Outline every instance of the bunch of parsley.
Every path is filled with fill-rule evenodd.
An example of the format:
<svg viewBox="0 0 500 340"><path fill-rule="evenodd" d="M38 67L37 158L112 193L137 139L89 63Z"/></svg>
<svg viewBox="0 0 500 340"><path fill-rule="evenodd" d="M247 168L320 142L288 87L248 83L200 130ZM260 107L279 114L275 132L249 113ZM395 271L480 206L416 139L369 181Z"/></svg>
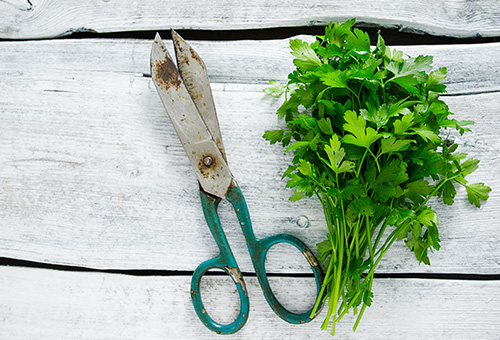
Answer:
<svg viewBox="0 0 500 340"><path fill-rule="evenodd" d="M388 48L379 33L375 49L370 48L369 34L353 27L355 19L343 23L330 24L325 30L325 34L311 44L295 38L289 42L296 68L288 77L287 86L276 84L265 91L277 97L285 92L285 101L278 110L278 116L285 119L287 128L265 132L264 137L272 144L279 142L294 154L293 161L282 177L288 179L287 186L296 190L290 199L294 201L315 195L322 204L328 230L326 239L317 245L321 261L326 269L325 279L313 315L321 299L328 302L328 311L322 328L326 330L331 320L334 335L336 322L352 309L358 316L354 326L355 331L366 307L371 305L374 271L395 240L403 240L419 261L429 265L428 251L439 250L438 216L428 202L435 195L448 205L453 205L457 185L465 187L470 203L477 207L486 200L491 189L482 183L469 184L465 177L477 169L479 160L467 158L467 154L456 152L458 145L445 137L444 130L451 128L462 134L471 130L467 127L473 121L458 121L452 118L448 107L439 97L445 90L446 67L432 71L432 56L406 57L399 51Z"/></svg>

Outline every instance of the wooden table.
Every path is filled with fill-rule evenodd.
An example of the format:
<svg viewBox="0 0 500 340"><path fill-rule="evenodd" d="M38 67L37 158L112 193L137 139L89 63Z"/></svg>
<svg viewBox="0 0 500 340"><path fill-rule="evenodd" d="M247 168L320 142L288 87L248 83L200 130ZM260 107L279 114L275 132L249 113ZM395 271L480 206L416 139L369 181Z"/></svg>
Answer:
<svg viewBox="0 0 500 340"><path fill-rule="evenodd" d="M0 4L0 59L0 339L222 339L205 328L197 319L190 300L190 276L197 265L218 253L202 215L195 176L151 82L149 67L150 46L156 30L185 29L194 37L207 36L214 40L188 40L207 63L230 167L244 192L258 238L285 231L313 246L325 237L326 229L319 203L314 199L288 202L290 192L279 179L291 158L278 146L271 146L261 137L264 131L282 126L275 113L281 101L265 95L262 90L271 78L285 83L292 66L287 39L264 39L272 34L309 32L312 27L357 16L359 24L400 29L409 43L423 37L407 33L428 33L452 44L400 46L408 55L434 54L435 67L448 66L446 101L457 118L477 121L472 134L453 136L463 151L482 160L471 180L483 180L493 189L489 201L479 210L469 205L464 190L459 190L454 207L438 205L442 249L431 256L432 266L419 265L403 243L395 244L378 268L374 289L375 297L356 333L352 333L353 318L346 317L337 328L337 339L500 339L500 168L500 42L500 5L496 0L470 1L344 1L249 1L236 5L230 1L123 1L101 0L77 1L2 0ZM289 325L273 314L260 292L242 236L228 203L219 207L225 230L247 282L252 310L246 327L226 339L330 339L330 334L319 329L325 312L309 325ZM288 307L303 311L311 306L315 293L306 261L290 247L282 246L270 252L267 267L279 298ZM233 285L225 275L209 275L204 281L202 297L216 320L229 322L236 315L239 303ZM303 230L295 223L297 216L307 216L311 226ZM251 40L215 40L234 35ZM72 36L76 32L95 32Z"/></svg>

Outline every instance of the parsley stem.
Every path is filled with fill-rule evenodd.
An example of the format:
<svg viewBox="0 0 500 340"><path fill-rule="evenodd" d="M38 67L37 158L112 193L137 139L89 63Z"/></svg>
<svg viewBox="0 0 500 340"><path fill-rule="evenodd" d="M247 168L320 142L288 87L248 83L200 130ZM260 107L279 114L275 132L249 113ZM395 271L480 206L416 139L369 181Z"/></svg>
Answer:
<svg viewBox="0 0 500 340"><path fill-rule="evenodd" d="M355 96L355 97L357 101L358 107L358 109L361 108L361 102L360 98L355 91L354 91L349 87L346 88ZM352 107L353 110L356 110L354 109L356 108ZM353 104L351 105L354 105L354 101Z"/></svg>
<svg viewBox="0 0 500 340"><path fill-rule="evenodd" d="M351 301L345 308L343 312L337 317L336 322L338 322L342 319L344 315L348 313L349 310L353 305L361 293L361 290L358 290L354 296Z"/></svg>
<svg viewBox="0 0 500 340"><path fill-rule="evenodd" d="M367 148L362 158L361 159L360 163L358 163L357 169L356 178L359 178L362 166L363 163L366 156L368 152L368 148Z"/></svg>
<svg viewBox="0 0 500 340"><path fill-rule="evenodd" d="M372 151L370 150L372 149L367 148L367 149L369 152L373 157L379 173L381 172L381 168L379 163L378 161L378 157L376 157Z"/></svg>
<svg viewBox="0 0 500 340"><path fill-rule="evenodd" d="M367 236L368 246L370 257L370 262L372 266L373 264L373 260L374 256L371 239L370 223L369 218L366 218L365 220L365 224Z"/></svg>
<svg viewBox="0 0 500 340"><path fill-rule="evenodd" d="M426 198L415 210L415 212L416 212L422 208L429 200L432 196L434 196L445 183L457 177L459 175L455 175L455 176L443 179L435 188Z"/></svg>
<svg viewBox="0 0 500 340"><path fill-rule="evenodd" d="M325 275L325 279L320 290L320 292L313 308L310 315L310 318L313 318L316 313L316 312L321 301L322 300L326 298L326 294L324 298L323 299L323 295L327 286L328 281L327 278L329 278L333 267L334 262L331 257L328 265L327 270L327 271Z"/></svg>

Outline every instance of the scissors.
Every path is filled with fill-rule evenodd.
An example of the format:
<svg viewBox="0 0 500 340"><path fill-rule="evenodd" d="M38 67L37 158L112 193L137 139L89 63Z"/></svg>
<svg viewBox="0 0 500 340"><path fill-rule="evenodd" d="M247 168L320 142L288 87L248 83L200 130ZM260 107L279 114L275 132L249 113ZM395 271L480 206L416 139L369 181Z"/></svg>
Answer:
<svg viewBox="0 0 500 340"><path fill-rule="evenodd" d="M249 300L245 283L220 223L217 208L222 199L229 201L233 207L243 232L256 275L265 297L270 306L277 315L287 322L295 324L310 322L315 315L311 317L312 309L304 313L298 314L289 311L282 306L272 291L265 270L266 255L270 247L278 243L287 243L293 245L303 253L310 265L314 274L318 295L324 278L321 267L311 251L302 241L290 235L280 234L261 239L255 237L246 203L242 193L228 167L220 130L207 71L204 63L200 57L179 34L172 30L172 36L178 68L177 69L159 34L157 32L151 51L151 72L153 81L158 93L198 178L202 209L207 223L220 251L219 255L200 264L193 274L191 285L191 295L195 311L200 319L207 328L220 334L232 334L243 327L249 315ZM232 279L236 285L240 300L240 314L231 324L221 324L214 321L205 309L200 294L200 282L203 275L209 270L215 268L225 271Z"/></svg>

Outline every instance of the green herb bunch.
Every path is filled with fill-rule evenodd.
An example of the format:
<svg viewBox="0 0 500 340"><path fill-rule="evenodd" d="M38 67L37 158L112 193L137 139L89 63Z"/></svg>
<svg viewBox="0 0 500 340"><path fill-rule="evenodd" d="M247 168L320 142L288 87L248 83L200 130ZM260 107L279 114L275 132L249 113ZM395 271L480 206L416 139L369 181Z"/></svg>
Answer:
<svg viewBox="0 0 500 340"><path fill-rule="evenodd" d="M315 314L320 299L327 301L328 311L321 328L326 329L331 321L333 335L336 323L351 310L358 315L354 327L355 331L365 310L372 302L372 287L375 269L395 241L403 240L419 261L429 265L429 252L440 248L437 214L429 204L429 199L435 195L448 205L453 205L457 187L465 186L470 203L477 207L488 198L491 189L482 183L469 184L465 177L477 169L479 160L468 158L466 153L456 152L458 145L444 137L444 129L456 129L461 135L468 131L472 121L459 121L452 118L448 106L439 97L445 90L446 67L432 71L432 56L407 57L400 51L388 49L379 33L375 49L371 48L368 34L353 27L355 19L342 23L330 24L313 44L294 38L289 43L296 68L288 77L288 85L275 84L264 91L277 97L285 92L285 101L278 110L278 118L284 118L287 127L279 130L266 131L264 137L272 144L279 142L294 154L293 161L282 177L288 179L287 186L296 190L290 198L293 202L304 197L317 196L322 205L328 230L325 240L317 245L321 261L326 269L325 279L320 296L311 314Z"/></svg>

